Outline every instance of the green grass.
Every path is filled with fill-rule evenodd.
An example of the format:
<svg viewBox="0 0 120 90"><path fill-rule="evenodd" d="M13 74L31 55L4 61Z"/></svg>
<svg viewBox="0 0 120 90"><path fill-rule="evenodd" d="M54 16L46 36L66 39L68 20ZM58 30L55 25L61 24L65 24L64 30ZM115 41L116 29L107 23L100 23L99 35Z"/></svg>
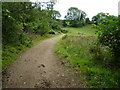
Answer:
<svg viewBox="0 0 120 90"><path fill-rule="evenodd" d="M109 53L107 48L103 46L98 45L98 47L95 47L95 43L94 43L97 39L98 38L91 35L95 35L94 33L94 29L92 29L90 34L84 32L86 31L88 31L84 29L88 29L92 27L91 26L87 26L80 29L73 28L69 28L72 32L66 36L64 37L59 41L58 42L56 46L56 50L55 51L59 57L66 59L64 60L70 63L65 65L70 66L74 68L75 69L79 70L79 71L81 74L82 75L80 79L81 80L84 82L85 82L86 87L95 88L113 88L119 87L119 73L120 69L117 69L109 68L109 62L108 62L111 57ZM86 35L83 36L83 35L80 36L76 35L76 31L77 33L79 29L81 33L83 29L85 31L83 31ZM75 33L74 31L75 29Z"/></svg>
<svg viewBox="0 0 120 90"><path fill-rule="evenodd" d="M47 35L43 36L37 35L30 35L31 41L32 39L32 44L28 46L22 45L23 44L17 45L7 45L3 47L2 56L2 71L5 71L16 59L17 61L17 57L18 59L20 55L28 49L33 46L38 44L39 43L44 40L52 37L56 36L58 35Z"/></svg>
<svg viewBox="0 0 120 90"><path fill-rule="evenodd" d="M91 25L87 25L87 26L80 28L78 28L66 27L62 29L67 29L68 31L68 33L66 34L71 35L76 35L74 36L78 35L76 36L81 35L77 33L83 33L84 35L82 36L96 36L98 34L95 34L97 30L98 29L93 28Z"/></svg>

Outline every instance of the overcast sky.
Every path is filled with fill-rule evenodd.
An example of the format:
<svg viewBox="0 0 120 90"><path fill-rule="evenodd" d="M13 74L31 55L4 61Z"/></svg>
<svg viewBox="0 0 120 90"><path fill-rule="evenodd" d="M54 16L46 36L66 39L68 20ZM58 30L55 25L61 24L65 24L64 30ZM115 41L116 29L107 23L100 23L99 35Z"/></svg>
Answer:
<svg viewBox="0 0 120 90"><path fill-rule="evenodd" d="M54 5L54 9L59 11L60 12L62 16L61 19L64 19L64 17L67 13L68 8L72 7L76 7L85 12L86 12L88 18L89 16L90 20L93 16L100 12L108 13L112 15L116 15L117 17L118 13L118 3L120 0L57 0L57 2L55 6ZM50 1L48 0L37 0L38 1ZM32 1L36 1L36 0L32 0Z"/></svg>

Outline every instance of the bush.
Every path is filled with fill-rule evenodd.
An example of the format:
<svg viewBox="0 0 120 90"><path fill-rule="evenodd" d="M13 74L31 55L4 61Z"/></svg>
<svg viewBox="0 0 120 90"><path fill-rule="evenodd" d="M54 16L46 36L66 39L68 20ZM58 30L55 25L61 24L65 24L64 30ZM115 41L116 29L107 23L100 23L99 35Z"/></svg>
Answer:
<svg viewBox="0 0 120 90"><path fill-rule="evenodd" d="M62 38L62 40L67 38L68 36L69 35L64 35Z"/></svg>
<svg viewBox="0 0 120 90"><path fill-rule="evenodd" d="M60 31L63 33L68 33L68 30L64 29Z"/></svg>
<svg viewBox="0 0 120 90"><path fill-rule="evenodd" d="M114 62L118 63L120 59L120 54L119 56L120 52L120 31L119 27L120 29L119 21L120 17L118 17L108 16L107 19L102 19L102 23L99 23L97 26L98 30L99 28L98 34L98 38L100 43L104 45L109 47L111 52L112 52L113 56L114 56L115 60Z"/></svg>
<svg viewBox="0 0 120 90"><path fill-rule="evenodd" d="M51 30L47 33L51 34L55 34L57 33L53 30Z"/></svg>

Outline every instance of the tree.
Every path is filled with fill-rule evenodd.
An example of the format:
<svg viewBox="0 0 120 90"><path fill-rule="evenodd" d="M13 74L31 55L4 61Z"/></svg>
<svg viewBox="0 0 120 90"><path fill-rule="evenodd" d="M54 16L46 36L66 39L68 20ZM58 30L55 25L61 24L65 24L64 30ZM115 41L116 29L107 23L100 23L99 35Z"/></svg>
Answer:
<svg viewBox="0 0 120 90"><path fill-rule="evenodd" d="M87 19L86 17L85 22L86 24L90 24L91 22L88 17Z"/></svg>
<svg viewBox="0 0 120 90"><path fill-rule="evenodd" d="M57 19L62 15L58 12L60 11L53 10L53 5L54 7L55 2L46 2L42 3L43 2L39 3L35 3L35 5L37 8L41 8L39 10L42 15L39 15L39 17L41 21L38 23L42 24L39 26L39 30L42 35L43 30L44 31L47 31L45 33L49 30L51 29L58 30L60 29L60 21ZM43 11L43 15L42 13ZM41 32L40 30L41 28Z"/></svg>
<svg viewBox="0 0 120 90"><path fill-rule="evenodd" d="M55 10L53 10L52 17L54 19L59 19L61 16L60 12Z"/></svg>
<svg viewBox="0 0 120 90"><path fill-rule="evenodd" d="M53 10L52 13L52 20L50 22L51 26L53 30L60 30L61 28L61 21L59 19L61 16L60 12L55 10Z"/></svg>
<svg viewBox="0 0 120 90"><path fill-rule="evenodd" d="M70 22L70 25L74 27L83 26L85 24L85 20L86 14L84 11L80 10L79 9L75 7L72 7L68 9L67 14L65 17L65 20Z"/></svg>
<svg viewBox="0 0 120 90"><path fill-rule="evenodd" d="M97 24L103 21L100 19L104 18L103 19L108 17L110 15L107 13L101 13L103 12L99 13L96 15L92 17L92 22L93 24Z"/></svg>
<svg viewBox="0 0 120 90"><path fill-rule="evenodd" d="M2 5L2 23L3 21L2 26L2 32L3 44L9 44L22 42L20 41L20 37L23 32L24 26L23 24L27 18L27 12L29 12L32 6L32 3L30 2L13 2L9 3L7 2L3 2Z"/></svg>
<svg viewBox="0 0 120 90"><path fill-rule="evenodd" d="M52 28L51 23L53 19L52 17L53 13L53 7L55 3L50 1L51 2L47 2L43 4L42 3L42 2L37 3L36 1L36 3L26 2L13 2L7 3L9 2L3 2L2 5L2 30L3 28L2 33L3 42L4 46L6 44L24 44L23 40L24 41L26 41L27 37L28 38L26 34L32 33L36 33L42 35L46 34L51 28Z"/></svg>

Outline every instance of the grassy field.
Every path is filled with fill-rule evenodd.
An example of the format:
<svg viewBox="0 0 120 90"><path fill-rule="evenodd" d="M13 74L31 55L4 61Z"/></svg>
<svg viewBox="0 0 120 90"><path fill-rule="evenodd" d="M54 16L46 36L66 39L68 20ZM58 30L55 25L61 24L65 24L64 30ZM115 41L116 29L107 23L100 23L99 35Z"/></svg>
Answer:
<svg viewBox="0 0 120 90"><path fill-rule="evenodd" d="M74 68L77 71L75 72L80 72L82 76L80 79L81 80L84 82L85 82L86 87L95 88L106 88L119 87L119 73L120 69L113 68L109 67L109 62L112 58L111 54L109 52L107 47L97 44L95 44L97 39L96 35L95 33L96 29L94 29L90 26L85 26L87 27L77 28L63 28L69 30L68 34L65 36L57 43L55 52L56 52L58 56L64 58L66 62L70 62L66 64L66 66L70 66ZM79 35L76 33L84 33L84 35Z"/></svg>
<svg viewBox="0 0 120 90"><path fill-rule="evenodd" d="M31 35L30 37L32 41L32 45L31 43L30 46L26 46L21 44L21 45L16 46L15 44L15 46L11 45L12 46L8 45L10 46L3 46L2 57L2 71L5 71L18 57L24 52L31 47L39 43L44 40L52 37L56 36L58 35L47 35L43 36L37 35Z"/></svg>
<svg viewBox="0 0 120 90"><path fill-rule="evenodd" d="M96 36L97 35L96 32L98 30L89 25L87 25L87 26L79 28L74 28L70 27L62 28L68 30L68 34L67 32L68 35L72 35L76 36L84 34L82 35L85 36Z"/></svg>

